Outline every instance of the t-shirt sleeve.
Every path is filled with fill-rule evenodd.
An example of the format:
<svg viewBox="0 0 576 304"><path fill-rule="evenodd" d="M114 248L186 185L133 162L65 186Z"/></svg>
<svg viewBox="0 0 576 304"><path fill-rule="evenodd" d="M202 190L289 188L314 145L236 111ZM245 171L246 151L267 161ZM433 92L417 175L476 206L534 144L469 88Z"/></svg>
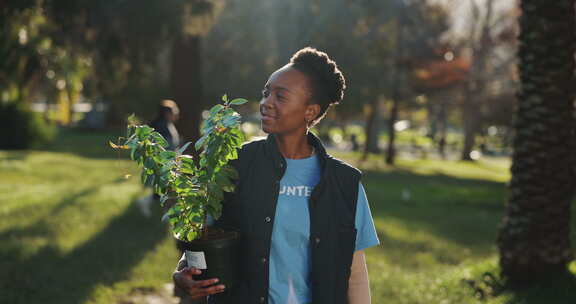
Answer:
<svg viewBox="0 0 576 304"><path fill-rule="evenodd" d="M357 234L355 248L356 251L365 249L370 247L375 246L380 244L376 231L366 195L363 185L359 183L358 197L357 202L357 207L355 221L355 226L357 230Z"/></svg>

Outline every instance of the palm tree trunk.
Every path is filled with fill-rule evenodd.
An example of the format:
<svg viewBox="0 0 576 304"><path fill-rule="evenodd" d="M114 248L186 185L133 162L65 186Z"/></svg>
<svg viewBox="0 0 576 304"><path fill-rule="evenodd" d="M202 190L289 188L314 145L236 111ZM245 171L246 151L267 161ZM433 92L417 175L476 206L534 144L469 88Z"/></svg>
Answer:
<svg viewBox="0 0 576 304"><path fill-rule="evenodd" d="M576 95L575 84L576 18L573 0L542 1L538 0L522 0L521 7L519 46L518 54L521 86L517 94L519 103L514 126L515 130L512 177L509 187L510 193L505 216L499 232L498 242L502 274L515 286L545 281L549 276L557 276L567 273L567 265L574 258L570 240L570 208L576 186L576 148L574 99Z"/></svg>

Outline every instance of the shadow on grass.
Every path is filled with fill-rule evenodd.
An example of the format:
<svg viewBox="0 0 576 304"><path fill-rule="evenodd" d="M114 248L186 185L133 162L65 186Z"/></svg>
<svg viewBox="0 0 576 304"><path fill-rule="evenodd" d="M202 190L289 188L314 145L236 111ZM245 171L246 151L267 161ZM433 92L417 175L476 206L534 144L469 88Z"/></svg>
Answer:
<svg viewBox="0 0 576 304"><path fill-rule="evenodd" d="M107 159L128 159L128 154L122 151L116 151L109 146L109 141L117 143L119 138L126 135L125 130L109 131L99 131L83 130L62 128L54 141L40 150L54 152L58 152L69 153L88 158Z"/></svg>
<svg viewBox="0 0 576 304"><path fill-rule="evenodd" d="M475 255L485 254L493 250L498 224L503 213L506 187L504 183L476 179L460 178L440 174L422 175L403 170L399 170L384 172L366 170L363 180L369 199L373 217L386 225L386 221L393 221L404 227L412 233L422 232L430 235L436 239L445 240L459 246L467 248ZM391 246L408 249L412 252L426 252L434 250L425 243L419 243L412 239L404 240L387 237L385 229L379 226L379 231L383 244L389 241ZM450 264L455 262L454 258L448 255L445 260Z"/></svg>
<svg viewBox="0 0 576 304"><path fill-rule="evenodd" d="M31 225L10 229L0 233L0 240L7 241L8 246L4 245L4 250L0 250L0 255L6 248L15 247L19 247L18 240L25 237L46 236L51 232L49 220L60 216L60 212L69 206L77 203L80 198L97 192L103 187L113 184L118 184L126 181L124 178L118 178L109 183L101 184L97 187L91 187L75 193L60 200L57 204L48 206L44 205L39 206L35 205L20 208L12 213L12 216L17 217L25 216L29 214L42 219L42 220L36 222ZM42 212L48 208L49 212ZM15 246L11 246L14 239Z"/></svg>
<svg viewBox="0 0 576 304"><path fill-rule="evenodd" d="M548 286L544 286L514 290L512 298L507 304L562 304L576 303L576 277L570 276L571 277L561 278L550 282L553 284L548 284Z"/></svg>
<svg viewBox="0 0 576 304"><path fill-rule="evenodd" d="M576 277L572 274L567 274L563 276L554 278L546 278L542 280L545 284L538 285L530 287L516 288L512 289L508 288L503 291L510 296L509 300L504 303L509 304L567 304L576 303Z"/></svg>
<svg viewBox="0 0 576 304"><path fill-rule="evenodd" d="M106 228L85 243L67 253L61 253L53 246L49 245L44 247L39 251L31 256L21 258L16 251L5 252L4 256L0 256L0 284L0 288L3 292L0 296L1 303L82 303L89 297L94 288L100 285L108 286L125 279L129 278L130 270L141 261L144 256L166 237L165 225L156 219L160 217L152 215L152 219L143 217L135 203L128 207L124 213L113 219ZM34 226L25 230L41 233L43 222L39 222ZM156 206L154 211L155 215L160 212L160 207ZM11 232L18 234L16 230Z"/></svg>

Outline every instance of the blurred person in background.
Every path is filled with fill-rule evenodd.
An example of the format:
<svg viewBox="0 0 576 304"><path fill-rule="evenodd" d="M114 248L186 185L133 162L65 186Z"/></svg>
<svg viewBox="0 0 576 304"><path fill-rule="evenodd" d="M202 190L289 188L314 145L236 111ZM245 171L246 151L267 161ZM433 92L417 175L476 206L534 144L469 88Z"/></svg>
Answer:
<svg viewBox="0 0 576 304"><path fill-rule="evenodd" d="M176 150L180 144L180 136L174 124L179 118L179 109L177 105L173 100L165 99L160 102L156 118L150 122L150 126L158 132L167 140L168 144L168 150Z"/></svg>
<svg viewBox="0 0 576 304"><path fill-rule="evenodd" d="M180 111L177 105L173 100L165 99L160 102L156 116L149 124L153 128L164 137L168 143L167 149L174 151L180 146L181 141L180 136L174 124L179 118ZM142 213L147 217L151 217L151 205L159 202L159 195L154 193L150 195L137 200L137 203ZM169 208L169 202L166 202L165 209Z"/></svg>

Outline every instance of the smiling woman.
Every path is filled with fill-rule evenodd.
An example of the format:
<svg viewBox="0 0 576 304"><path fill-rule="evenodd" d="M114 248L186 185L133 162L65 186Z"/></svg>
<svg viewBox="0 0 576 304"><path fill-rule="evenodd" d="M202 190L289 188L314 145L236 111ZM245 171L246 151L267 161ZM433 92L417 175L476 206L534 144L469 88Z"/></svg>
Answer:
<svg viewBox="0 0 576 304"><path fill-rule="evenodd" d="M174 276L175 283L193 299L205 298L209 294L211 303L312 303L319 304L370 303L368 277L363 249L379 244L364 190L360 182L361 173L351 166L330 156L320 141L309 129L323 118L330 107L342 100L345 87L345 79L337 64L324 53L312 48L305 48L294 54L289 63L273 73L265 84L260 105L262 130L270 135L266 139L245 144L233 164L239 174L236 190L223 204L222 217L214 224L223 227L232 227L240 232L242 240L239 256L241 260L241 287L227 289L214 278L207 280L194 280L194 275L200 274L200 270L186 265L185 259L181 260Z"/></svg>
<svg viewBox="0 0 576 304"><path fill-rule="evenodd" d="M342 100L345 87L345 79L335 63L326 54L311 48L305 48L296 53L288 64L275 72L271 75L262 92L263 98L261 103L262 127L265 132L283 134L295 131L301 133L303 129L308 129L322 119L330 106L337 104Z"/></svg>

